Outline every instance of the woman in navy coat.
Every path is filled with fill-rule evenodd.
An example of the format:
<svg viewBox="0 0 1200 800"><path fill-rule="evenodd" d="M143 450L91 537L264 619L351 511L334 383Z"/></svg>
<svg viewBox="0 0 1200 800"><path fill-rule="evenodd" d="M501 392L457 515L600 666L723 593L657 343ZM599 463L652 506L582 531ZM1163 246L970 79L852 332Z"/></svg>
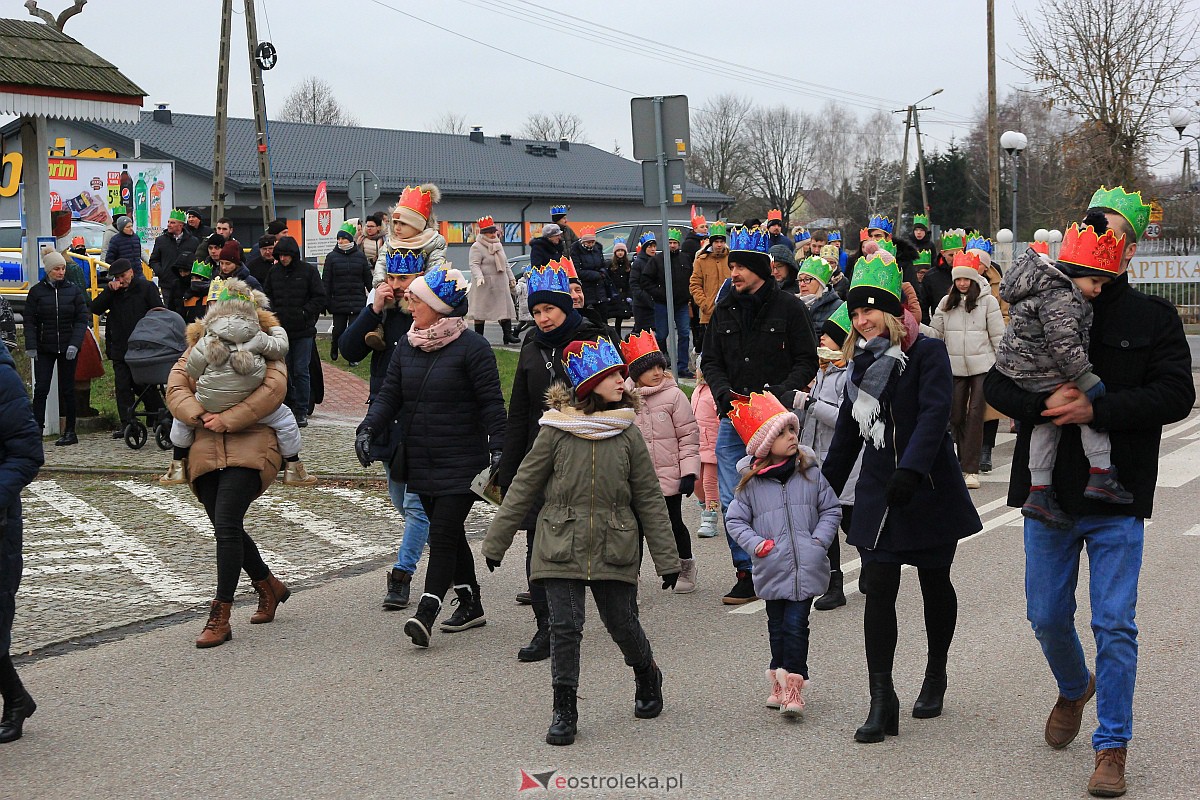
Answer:
<svg viewBox="0 0 1200 800"><path fill-rule="evenodd" d="M855 490L855 509L847 542L858 547L863 565L859 584L867 586L864 625L871 692L871 714L854 736L859 742L878 742L898 732L899 702L891 679L897 638L896 603L902 564L916 566L920 580L928 640L928 659L924 682L912 712L915 718L940 716L947 681L945 665L956 622L957 599L949 576L958 540L979 531L982 526L968 494L947 428L951 407L952 371L943 342L918 334L918 321L901 305L901 275L890 256L881 254L857 262L847 300L854 329L844 345L851 372L832 443L822 470L836 492L841 492L861 450L862 464Z"/></svg>

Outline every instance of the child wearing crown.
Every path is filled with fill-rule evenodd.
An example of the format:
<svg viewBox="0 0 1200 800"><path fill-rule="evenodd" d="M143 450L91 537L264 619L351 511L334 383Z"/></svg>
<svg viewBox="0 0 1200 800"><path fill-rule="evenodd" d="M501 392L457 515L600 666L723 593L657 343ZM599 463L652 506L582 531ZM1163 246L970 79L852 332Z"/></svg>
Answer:
<svg viewBox="0 0 1200 800"><path fill-rule="evenodd" d="M691 545L691 534L682 516L683 497L694 493L701 470L699 447L699 429L688 399L667 370L669 365L665 356L659 348L653 330L630 336L620 347L628 369L629 380L626 389L640 400L636 421L649 450L665 501L680 559L680 577L674 589L675 593L690 593L695 590L697 572Z"/></svg>
<svg viewBox="0 0 1200 800"><path fill-rule="evenodd" d="M188 342L193 345L187 364L188 373L197 381L195 397L206 414L219 414L242 402L264 382L267 360L280 361L285 359L289 344L287 334L269 310L267 296L238 279L212 280L205 318L190 324L187 330ZM316 477L309 475L299 457L301 439L296 419L286 405L282 405L258 422L275 430L285 463L284 484L307 487L317 484ZM165 485L187 484L187 457L195 436L195 427L205 424L203 417L191 420L173 419L170 437L174 448L171 466L159 482Z"/></svg>
<svg viewBox="0 0 1200 800"><path fill-rule="evenodd" d="M766 673L771 692L765 704L788 717L800 717L806 704L801 693L808 679L809 619L813 598L826 592L831 566L826 551L836 537L842 512L837 495L821 474L816 452L797 443L798 421L773 395L753 393L750 397L735 396L730 419L746 446L747 456L737 463L741 477L726 515L726 529L742 548L753 556L753 582L756 596L765 601L771 657Z"/></svg>
<svg viewBox="0 0 1200 800"><path fill-rule="evenodd" d="M1056 265L1048 256L1030 250L1013 264L1002 280L1001 297L1010 304L1010 323L996 350L996 369L1028 392L1052 392L1065 382L1072 382L1093 401L1105 393L1104 383L1094 372L1088 357L1093 312L1091 301L1101 293L1103 286L1119 275L1126 237L1109 230L1105 214L1095 211L1067 231ZM1058 504L1052 483L1061 426L1044 422L1033 429L1029 447L1030 491L1021 514L1054 527L1068 529L1075 523ZM1115 504L1132 504L1135 498L1120 483L1112 460L1108 433L1083 424L1078 430L1091 468L1084 498Z"/></svg>
<svg viewBox="0 0 1200 800"><path fill-rule="evenodd" d="M663 589L674 588L679 576L679 560L654 465L635 421L638 399L625 390L626 367L616 347L604 337L567 343L562 360L575 392L556 382L547 393L548 410L542 417L534 446L524 457L480 548L490 571L499 566L527 512L543 497L530 566L532 579L541 582L548 600L554 713L545 741L553 745L573 744L578 720L577 701L585 592L589 586L599 615L636 677L634 716L645 719L658 716L662 710L662 677L639 619L637 585L640 566L639 521Z"/></svg>

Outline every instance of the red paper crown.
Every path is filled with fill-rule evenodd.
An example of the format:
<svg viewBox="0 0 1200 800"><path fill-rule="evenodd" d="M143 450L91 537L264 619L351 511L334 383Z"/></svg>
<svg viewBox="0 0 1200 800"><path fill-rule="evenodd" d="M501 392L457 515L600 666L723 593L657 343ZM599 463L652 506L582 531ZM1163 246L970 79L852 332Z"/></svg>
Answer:
<svg viewBox="0 0 1200 800"><path fill-rule="evenodd" d="M547 265L546 269L560 269L565 272L569 280L579 280L578 274L574 266L572 261L569 257L563 256L562 258L553 260Z"/></svg>
<svg viewBox="0 0 1200 800"><path fill-rule="evenodd" d="M749 444L754 435L766 424L776 417L788 412L773 394L752 393L749 397L737 394L733 394L732 407L729 418L743 442Z"/></svg>
<svg viewBox="0 0 1200 800"><path fill-rule="evenodd" d="M696 213L695 205L691 205L691 225L693 229L704 227L707 223L705 217Z"/></svg>
<svg viewBox="0 0 1200 800"><path fill-rule="evenodd" d="M579 229L579 236L581 239L589 236L594 238L596 233L596 227L591 225L583 226Z"/></svg>
<svg viewBox="0 0 1200 800"><path fill-rule="evenodd" d="M952 264L952 268L967 267L975 270L981 273L983 272L983 266L978 254L964 250L955 253Z"/></svg>
<svg viewBox="0 0 1200 800"><path fill-rule="evenodd" d="M1058 260L1067 264L1094 270L1116 276L1121 271L1121 262L1126 242L1124 233L1118 238L1111 229L1098 236L1093 226L1082 227L1077 222L1067 230L1060 251Z"/></svg>
<svg viewBox="0 0 1200 800"><path fill-rule="evenodd" d="M478 219L476 224L479 230L482 230L486 228L495 226L494 218L489 214Z"/></svg>
<svg viewBox="0 0 1200 800"><path fill-rule="evenodd" d="M400 197L399 205L415 212L427 221L431 217L433 201L431 192L422 190L418 187L409 186L404 189Z"/></svg>
<svg viewBox="0 0 1200 800"><path fill-rule="evenodd" d="M868 229L864 227L860 229L860 243L865 241L870 238Z"/></svg>
<svg viewBox="0 0 1200 800"><path fill-rule="evenodd" d="M624 341L620 345L622 356L626 364L631 366L637 359L650 354L661 352L652 330L645 330L640 333L631 335Z"/></svg>
<svg viewBox="0 0 1200 800"><path fill-rule="evenodd" d="M782 213L780 209L774 208L768 211L766 221L767 219L767 224L774 220L782 222Z"/></svg>
<svg viewBox="0 0 1200 800"><path fill-rule="evenodd" d="M1030 243L1029 247L1036 252L1045 255L1049 255L1049 242L1039 242L1035 241L1035 242Z"/></svg>

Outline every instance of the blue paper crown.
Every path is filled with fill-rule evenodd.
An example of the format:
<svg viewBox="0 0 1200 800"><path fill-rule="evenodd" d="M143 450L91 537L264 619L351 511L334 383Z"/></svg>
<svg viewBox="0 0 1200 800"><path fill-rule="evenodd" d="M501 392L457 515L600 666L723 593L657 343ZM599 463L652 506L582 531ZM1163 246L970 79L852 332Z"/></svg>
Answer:
<svg viewBox="0 0 1200 800"><path fill-rule="evenodd" d="M827 242L838 242L842 241L842 237L839 231L829 231Z"/></svg>
<svg viewBox="0 0 1200 800"><path fill-rule="evenodd" d="M768 235L762 228L749 229L743 227L732 230L728 236L728 246L731 251L751 251L767 253L770 247Z"/></svg>
<svg viewBox="0 0 1200 800"><path fill-rule="evenodd" d="M894 229L893 222L885 215L875 214L870 217L868 225L868 229L877 229L882 230L888 234L892 234Z"/></svg>
<svg viewBox="0 0 1200 800"><path fill-rule="evenodd" d="M426 268L426 256L422 251L400 250L393 251L389 248L386 253L386 266L387 274L399 275L422 274Z"/></svg>
<svg viewBox="0 0 1200 800"><path fill-rule="evenodd" d="M551 216L558 215L567 215L569 206L565 205L555 205L551 207L550 212Z"/></svg>
<svg viewBox="0 0 1200 800"><path fill-rule="evenodd" d="M803 229L796 233L794 239L796 243L800 243L811 239L811 233L808 231Z"/></svg>
<svg viewBox="0 0 1200 800"><path fill-rule="evenodd" d="M978 249L988 253L989 255L993 254L993 245L991 240L976 232L968 236L964 250Z"/></svg>
<svg viewBox="0 0 1200 800"><path fill-rule="evenodd" d="M656 237L653 233L648 231L641 236L638 244L639 248L642 247L651 242L656 242Z"/></svg>
<svg viewBox="0 0 1200 800"><path fill-rule="evenodd" d="M558 292L570 295L570 289L569 278L566 271L556 265L542 265L531 269L528 274L527 285L528 296L532 296L536 292L546 291L553 292Z"/></svg>
<svg viewBox="0 0 1200 800"><path fill-rule="evenodd" d="M594 342L583 340L579 356L572 352L567 353L564 359L567 373L574 387L578 388L582 383L604 371L619 366L624 366L624 361L618 349L607 338L601 337Z"/></svg>
<svg viewBox="0 0 1200 800"><path fill-rule="evenodd" d="M451 276L451 267L442 265L426 272L421 279L438 298L452 308L457 308L466 298L470 285L465 279L459 282L462 273L455 270L459 276Z"/></svg>
<svg viewBox="0 0 1200 800"><path fill-rule="evenodd" d="M613 245L614 249L618 244L627 246L626 239L619 237L614 239Z"/></svg>

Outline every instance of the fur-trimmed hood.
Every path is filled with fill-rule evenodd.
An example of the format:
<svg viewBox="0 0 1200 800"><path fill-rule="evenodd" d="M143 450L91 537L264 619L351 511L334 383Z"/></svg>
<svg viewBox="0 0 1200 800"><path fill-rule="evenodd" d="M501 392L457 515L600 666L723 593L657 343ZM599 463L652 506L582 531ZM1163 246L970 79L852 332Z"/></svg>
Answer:
<svg viewBox="0 0 1200 800"><path fill-rule="evenodd" d="M205 321L208 317L192 322L187 326L186 335L189 346L194 346L206 333ZM257 308L257 315L261 331L270 334L271 328L280 326L279 320L272 312L264 308ZM210 312L218 306L210 306Z"/></svg>
<svg viewBox="0 0 1200 800"><path fill-rule="evenodd" d="M547 407L565 413L580 413L573 408L574 394L570 386L561 382L554 382L550 386L545 395ZM642 402L637 393L626 390L624 397L628 402L628 406L636 412L641 409Z"/></svg>

